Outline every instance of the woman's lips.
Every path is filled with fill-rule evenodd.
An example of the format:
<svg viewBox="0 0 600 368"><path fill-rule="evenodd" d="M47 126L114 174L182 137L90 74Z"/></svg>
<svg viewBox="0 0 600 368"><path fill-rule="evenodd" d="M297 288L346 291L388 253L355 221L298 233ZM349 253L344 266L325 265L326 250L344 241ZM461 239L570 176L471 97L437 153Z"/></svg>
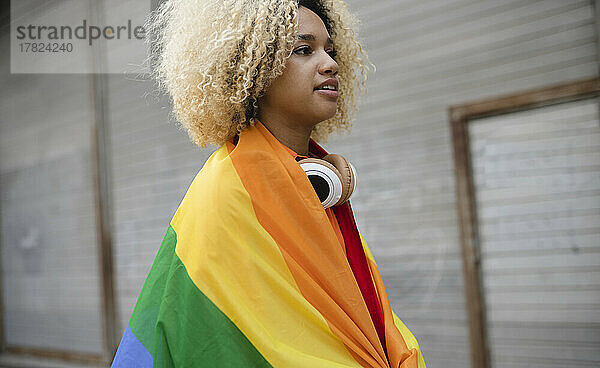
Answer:
<svg viewBox="0 0 600 368"><path fill-rule="evenodd" d="M322 95L333 98L338 98L338 91L334 90L318 89L317 89L314 91Z"/></svg>

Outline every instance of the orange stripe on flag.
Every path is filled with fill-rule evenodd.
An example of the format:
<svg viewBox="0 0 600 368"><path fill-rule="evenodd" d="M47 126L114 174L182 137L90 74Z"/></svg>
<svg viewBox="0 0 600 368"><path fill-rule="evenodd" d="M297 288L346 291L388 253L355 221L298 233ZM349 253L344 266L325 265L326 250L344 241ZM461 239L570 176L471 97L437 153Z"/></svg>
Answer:
<svg viewBox="0 0 600 368"><path fill-rule="evenodd" d="M237 146L228 145L232 162L246 190L250 196L258 221L276 242L302 294L324 317L334 334L339 337L359 363L365 367L390 367L360 290L343 251L337 235L330 224L326 214L307 177L298 164L262 124L242 132ZM386 341L390 338L396 356L405 357L410 355L400 333L393 325L391 310L386 316ZM416 360L407 359L401 367L417 367ZM392 367L399 367L393 360ZM277 188L273 192L268 188ZM387 309L389 304L386 297Z"/></svg>

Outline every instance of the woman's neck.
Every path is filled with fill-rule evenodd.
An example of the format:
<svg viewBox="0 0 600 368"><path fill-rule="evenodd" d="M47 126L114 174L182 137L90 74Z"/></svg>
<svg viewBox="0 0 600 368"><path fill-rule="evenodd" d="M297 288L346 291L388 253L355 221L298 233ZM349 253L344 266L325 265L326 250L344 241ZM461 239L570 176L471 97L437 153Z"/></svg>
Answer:
<svg viewBox="0 0 600 368"><path fill-rule="evenodd" d="M260 116L259 120L273 135L280 142L300 155L308 156L309 146L309 141L312 128L308 129L301 124L290 123L291 120L276 116Z"/></svg>

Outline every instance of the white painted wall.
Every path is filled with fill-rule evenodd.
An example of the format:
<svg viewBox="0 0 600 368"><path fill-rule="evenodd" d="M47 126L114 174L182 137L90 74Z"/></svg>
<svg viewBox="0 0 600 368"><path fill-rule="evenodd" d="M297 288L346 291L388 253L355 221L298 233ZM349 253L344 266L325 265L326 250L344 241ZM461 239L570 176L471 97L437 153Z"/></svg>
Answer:
<svg viewBox="0 0 600 368"><path fill-rule="evenodd" d="M452 105L598 75L594 13L591 0L428 0L416 1L382 0L378 1L348 0L349 7L356 11L361 20L364 45L378 69L369 81L368 92L351 136L335 137L324 147L352 159L359 173L358 191L352 201L359 228L369 244L379 265L395 311L418 338L428 367L459 368L469 367L469 346L456 211L453 163L447 108ZM169 105L164 97L156 101L152 96L153 84L120 75L112 75L107 79L109 147L112 168L111 183L113 206L116 291L121 331L125 327L133 306L167 226L190 182L212 150L201 150L194 147L174 124L167 121ZM57 77L56 83L35 84L30 77L10 77L9 94L2 94L3 115L12 117L0 123L13 134L28 120L34 121L33 129L43 129L47 116L42 114L25 120L10 95L20 91L22 101L33 97L43 101L48 91L65 90L64 105L82 91L77 78ZM14 165L18 161L7 160L2 165ZM1 141L3 150L10 142Z"/></svg>

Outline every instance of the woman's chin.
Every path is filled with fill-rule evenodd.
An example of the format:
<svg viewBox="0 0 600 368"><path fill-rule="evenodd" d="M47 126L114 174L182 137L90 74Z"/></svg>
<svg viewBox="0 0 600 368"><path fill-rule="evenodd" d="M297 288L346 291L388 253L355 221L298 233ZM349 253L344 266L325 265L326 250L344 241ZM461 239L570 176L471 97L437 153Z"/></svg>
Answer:
<svg viewBox="0 0 600 368"><path fill-rule="evenodd" d="M323 120L327 120L333 118L335 116L337 109L335 109Z"/></svg>
<svg viewBox="0 0 600 368"><path fill-rule="evenodd" d="M320 119L319 122L327 120L335 116L337 109L337 104L336 106L327 108L327 107L322 110L322 114L319 114Z"/></svg>

